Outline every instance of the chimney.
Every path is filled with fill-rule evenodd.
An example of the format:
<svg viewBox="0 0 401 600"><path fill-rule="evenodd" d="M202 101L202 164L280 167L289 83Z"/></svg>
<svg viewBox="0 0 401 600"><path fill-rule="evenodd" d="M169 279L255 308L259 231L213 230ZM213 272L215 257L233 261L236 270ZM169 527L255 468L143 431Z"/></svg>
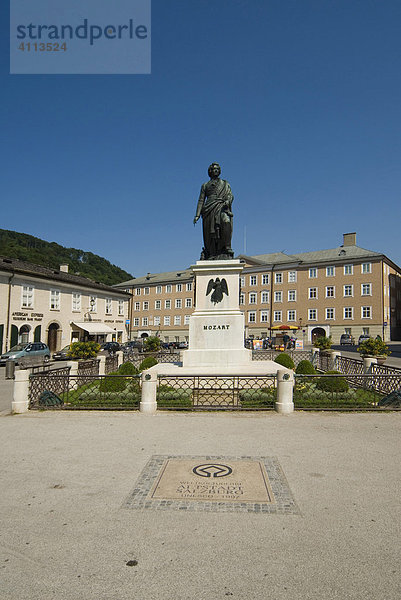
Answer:
<svg viewBox="0 0 401 600"><path fill-rule="evenodd" d="M353 233L347 233L343 234L343 246L355 246L356 244L356 232L351 232Z"/></svg>
<svg viewBox="0 0 401 600"><path fill-rule="evenodd" d="M60 269L59 267L60 272L68 273L69 269L69 265L68 264L67 264L60 265Z"/></svg>

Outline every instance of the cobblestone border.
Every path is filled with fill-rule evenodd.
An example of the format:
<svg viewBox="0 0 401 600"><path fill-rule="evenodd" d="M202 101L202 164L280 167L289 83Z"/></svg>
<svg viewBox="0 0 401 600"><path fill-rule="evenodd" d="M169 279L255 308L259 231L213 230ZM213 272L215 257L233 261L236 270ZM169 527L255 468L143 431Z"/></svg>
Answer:
<svg viewBox="0 0 401 600"><path fill-rule="evenodd" d="M189 512L234 512L276 514L300 514L284 474L276 457L230 456L216 456L206 455L202 456L180 455L153 455L143 469L135 486L122 505L123 508L134 509L169 510L181 510ZM192 459L204 462L213 461L223 462L233 460L255 460L260 461L264 464L275 501L274 503L239 503L227 501L221 502L182 500L166 500L152 499L148 497L150 491L166 459Z"/></svg>

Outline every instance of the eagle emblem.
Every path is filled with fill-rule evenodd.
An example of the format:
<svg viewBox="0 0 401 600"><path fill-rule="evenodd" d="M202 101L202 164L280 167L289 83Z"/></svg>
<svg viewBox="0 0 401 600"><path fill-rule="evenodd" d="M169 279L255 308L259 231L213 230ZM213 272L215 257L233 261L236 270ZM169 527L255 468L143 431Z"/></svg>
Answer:
<svg viewBox="0 0 401 600"><path fill-rule="evenodd" d="M225 279L220 280L219 278L214 279L216 280L210 279L208 283L206 295L209 295L212 290L213 290L211 297L212 302L215 304L221 302L223 299L224 292L227 296L229 295L227 283Z"/></svg>

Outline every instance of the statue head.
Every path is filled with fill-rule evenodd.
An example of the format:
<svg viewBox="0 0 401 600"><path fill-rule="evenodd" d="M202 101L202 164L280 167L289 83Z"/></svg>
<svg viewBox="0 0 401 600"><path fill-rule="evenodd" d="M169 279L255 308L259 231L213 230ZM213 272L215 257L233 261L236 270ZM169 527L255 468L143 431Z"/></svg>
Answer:
<svg viewBox="0 0 401 600"><path fill-rule="evenodd" d="M217 163L213 163L209 166L208 171L209 178L210 177L219 177L221 173L221 169L219 164Z"/></svg>

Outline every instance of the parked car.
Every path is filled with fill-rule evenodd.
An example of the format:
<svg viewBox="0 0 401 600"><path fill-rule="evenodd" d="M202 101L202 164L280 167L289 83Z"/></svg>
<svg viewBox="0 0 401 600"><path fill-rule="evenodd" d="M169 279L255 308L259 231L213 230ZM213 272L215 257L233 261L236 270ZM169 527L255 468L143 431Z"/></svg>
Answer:
<svg viewBox="0 0 401 600"><path fill-rule="evenodd" d="M371 336L370 336L366 334L361 334L359 337L358 341L358 345L370 339Z"/></svg>
<svg viewBox="0 0 401 600"><path fill-rule="evenodd" d="M69 344L60 350L53 353L53 359L56 360L68 360L68 353L70 349L71 345Z"/></svg>
<svg viewBox="0 0 401 600"><path fill-rule="evenodd" d="M138 349L139 353L143 351L143 342L140 338L139 340L131 340L126 342L121 348L123 351L128 352L132 351L134 349Z"/></svg>
<svg viewBox="0 0 401 600"><path fill-rule="evenodd" d="M184 341L180 342L179 342L177 346L178 349L188 349L188 342Z"/></svg>
<svg viewBox="0 0 401 600"><path fill-rule="evenodd" d="M107 342L101 345L101 351L109 352L110 353L114 353L120 350L120 344L117 342L112 342Z"/></svg>
<svg viewBox="0 0 401 600"><path fill-rule="evenodd" d="M37 357L43 356L44 361L46 362L50 360L50 352L49 347L45 344L41 342L33 342L31 343L26 343L18 344L13 347L7 352L1 355L0 360L0 365L4 365L7 360L13 360L17 364L22 359L28 357Z"/></svg>
<svg viewBox="0 0 401 600"><path fill-rule="evenodd" d="M352 335L350 334L345 334L345 333L341 335L340 340L340 345L354 345L355 343L355 341Z"/></svg>

